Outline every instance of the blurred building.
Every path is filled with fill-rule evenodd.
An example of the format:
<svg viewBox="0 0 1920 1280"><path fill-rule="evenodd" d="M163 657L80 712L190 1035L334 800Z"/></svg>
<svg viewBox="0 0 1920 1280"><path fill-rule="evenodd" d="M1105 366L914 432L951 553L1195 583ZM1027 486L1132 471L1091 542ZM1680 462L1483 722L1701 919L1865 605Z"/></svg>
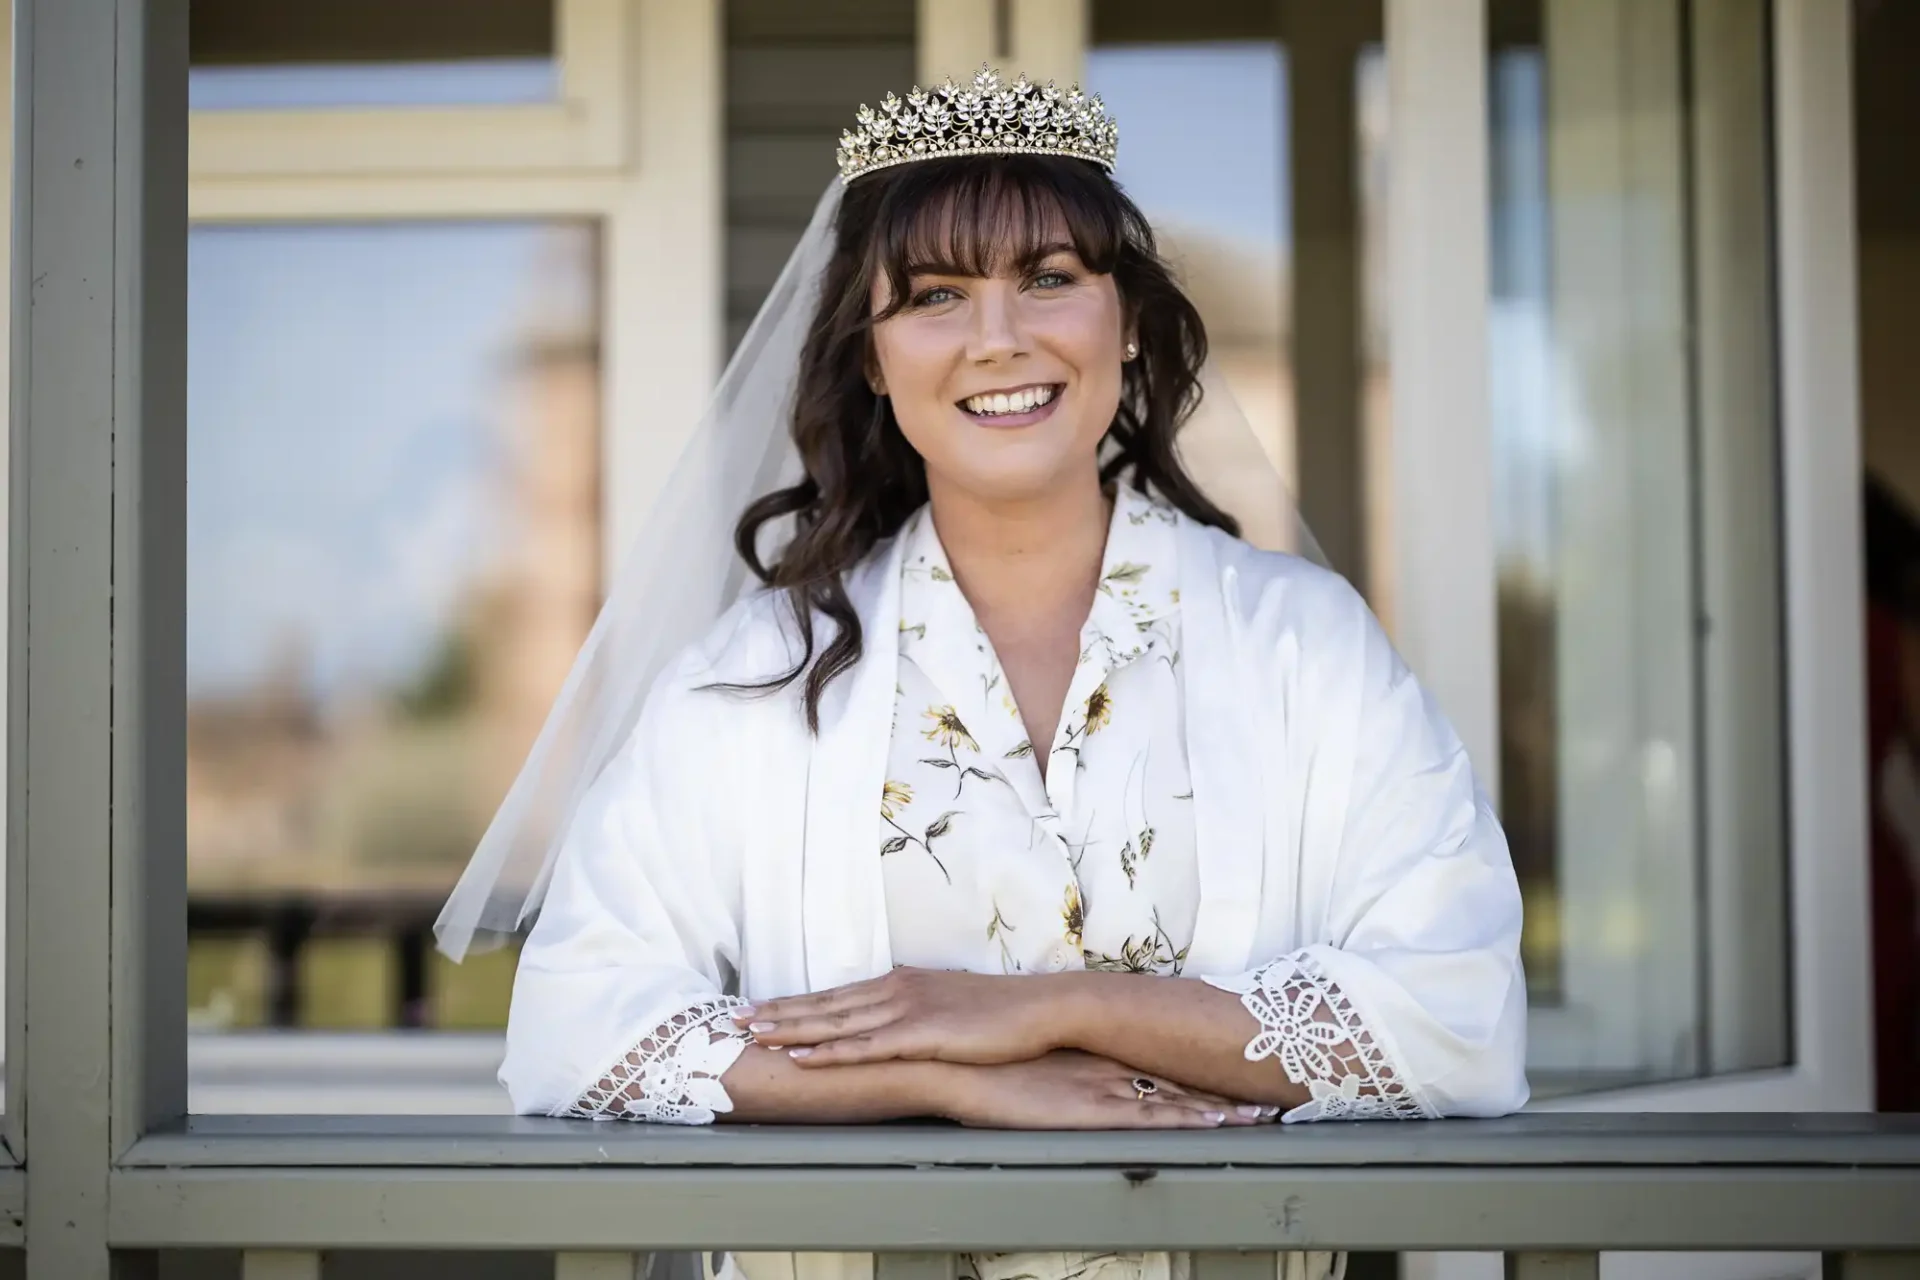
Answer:
<svg viewBox="0 0 1920 1280"><path fill-rule="evenodd" d="M634 539L705 398L833 175L833 142L859 102L989 62L1100 91L1122 124L1120 172L1208 321L1218 366L1257 430L1259 458L1200 423L1185 446L1202 483L1246 515L1256 540L1297 548L1274 473L1296 494L1327 560L1356 581L1459 726L1502 810L1526 893L1533 1074L1542 1105L1589 1108L1808 1109L1920 1106L1920 1010L1913 975L1920 832L1904 771L1920 756L1920 373L1906 316L1920 283L1920 5L1854 0L1854 102L1857 148L1821 170L1789 165L1774 6L1762 0L1492 0L1467 40L1408 0L330 0L197 0L193 8L188 802L196 1100L199 1109L471 1109L502 1104L489 1085L512 954L452 969L429 955L427 926L519 764L622 556L672 554ZM1840 177L1855 217L1810 224L1804 207ZM1395 64L1394 32L1412 30L1421 56ZM1853 315L1858 331L1807 330L1827 314Z"/></svg>

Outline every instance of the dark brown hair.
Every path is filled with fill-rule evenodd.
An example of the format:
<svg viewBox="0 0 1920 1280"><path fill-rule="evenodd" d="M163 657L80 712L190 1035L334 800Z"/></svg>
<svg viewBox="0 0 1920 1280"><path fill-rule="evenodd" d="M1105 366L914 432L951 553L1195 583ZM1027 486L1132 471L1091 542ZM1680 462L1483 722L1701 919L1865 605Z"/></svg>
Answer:
<svg viewBox="0 0 1920 1280"><path fill-rule="evenodd" d="M806 476L749 504L736 526L735 548L764 584L787 592L803 651L793 670L751 690L779 690L805 674L804 713L816 733L824 687L859 661L864 648L860 623L843 578L929 498L923 461L901 433L887 396L876 394L868 382L872 329L903 306L912 273L930 268L981 277L1044 254L1044 240L1063 223L1085 267L1112 277L1141 351L1124 367L1119 407L1103 445L1102 480L1149 488L1201 523L1238 533L1236 522L1206 498L1181 466L1174 449L1175 434L1197 406L1207 342L1201 318L1160 257L1147 219L1106 173L1088 161L1046 156L984 156L912 162L851 182L836 216L834 253L823 278L820 303L802 352L791 430ZM757 544L765 525L792 516L793 536L772 564L764 563ZM891 306L876 315L872 309L873 284L882 272L890 283ZM819 649L816 615L833 623L835 635Z"/></svg>

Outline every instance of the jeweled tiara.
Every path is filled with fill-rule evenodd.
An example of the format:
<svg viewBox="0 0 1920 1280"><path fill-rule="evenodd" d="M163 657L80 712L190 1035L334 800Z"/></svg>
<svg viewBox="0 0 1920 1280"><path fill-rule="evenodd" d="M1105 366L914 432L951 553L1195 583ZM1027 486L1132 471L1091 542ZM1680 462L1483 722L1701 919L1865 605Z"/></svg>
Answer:
<svg viewBox="0 0 1920 1280"><path fill-rule="evenodd" d="M1003 83L998 72L984 65L966 89L949 79L935 89L912 88L904 101L889 92L877 111L863 104L856 113L857 127L842 134L836 157L844 184L869 172L916 160L985 154L1030 154L1067 156L1092 161L1112 171L1117 148L1117 126L1097 96L1083 95L1077 85L1063 92L1051 83L1038 87L1023 75L1010 86Z"/></svg>

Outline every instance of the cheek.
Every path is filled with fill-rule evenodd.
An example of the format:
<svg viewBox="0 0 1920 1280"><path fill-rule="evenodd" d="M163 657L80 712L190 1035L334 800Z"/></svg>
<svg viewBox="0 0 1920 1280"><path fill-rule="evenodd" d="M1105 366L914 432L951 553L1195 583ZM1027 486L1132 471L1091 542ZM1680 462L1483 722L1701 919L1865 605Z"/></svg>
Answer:
<svg viewBox="0 0 1920 1280"><path fill-rule="evenodd" d="M911 446L924 457L942 454L942 437L950 433L950 405L945 396L954 363L954 344L937 331L939 327L916 323L876 331L874 353L896 423Z"/></svg>
<svg viewBox="0 0 1920 1280"><path fill-rule="evenodd" d="M925 332L923 326L889 326L876 330L874 342L875 359L886 391L897 407L917 405L938 390L948 362L944 354L944 345Z"/></svg>
<svg viewBox="0 0 1920 1280"><path fill-rule="evenodd" d="M1052 345L1057 358L1071 368L1079 388L1086 421L1080 424L1084 430L1097 434L1105 431L1117 409L1122 385L1122 371L1119 358L1120 324L1116 307L1090 306L1069 315L1063 314L1053 328Z"/></svg>

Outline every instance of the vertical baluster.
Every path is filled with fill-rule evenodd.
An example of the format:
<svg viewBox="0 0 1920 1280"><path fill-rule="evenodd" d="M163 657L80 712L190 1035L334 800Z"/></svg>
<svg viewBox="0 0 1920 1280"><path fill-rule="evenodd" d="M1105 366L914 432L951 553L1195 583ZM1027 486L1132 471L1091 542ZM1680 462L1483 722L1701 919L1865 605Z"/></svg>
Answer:
<svg viewBox="0 0 1920 1280"><path fill-rule="evenodd" d="M950 1253L883 1252L875 1255L875 1280L957 1280L957 1255Z"/></svg>
<svg viewBox="0 0 1920 1280"><path fill-rule="evenodd" d="M263 1249L243 1251L241 1265L241 1280L320 1280L322 1273L321 1252L313 1250L276 1250Z"/></svg>
<svg viewBox="0 0 1920 1280"><path fill-rule="evenodd" d="M1600 1280L1600 1255L1598 1251L1564 1252L1512 1252L1505 1255L1505 1280Z"/></svg>
<svg viewBox="0 0 1920 1280"><path fill-rule="evenodd" d="M554 1259L554 1280L636 1280L640 1273L638 1267L640 1255L629 1252L558 1252Z"/></svg>
<svg viewBox="0 0 1920 1280"><path fill-rule="evenodd" d="M1278 1280L1280 1275L1278 1254L1271 1251L1203 1251L1192 1254L1193 1280Z"/></svg>

